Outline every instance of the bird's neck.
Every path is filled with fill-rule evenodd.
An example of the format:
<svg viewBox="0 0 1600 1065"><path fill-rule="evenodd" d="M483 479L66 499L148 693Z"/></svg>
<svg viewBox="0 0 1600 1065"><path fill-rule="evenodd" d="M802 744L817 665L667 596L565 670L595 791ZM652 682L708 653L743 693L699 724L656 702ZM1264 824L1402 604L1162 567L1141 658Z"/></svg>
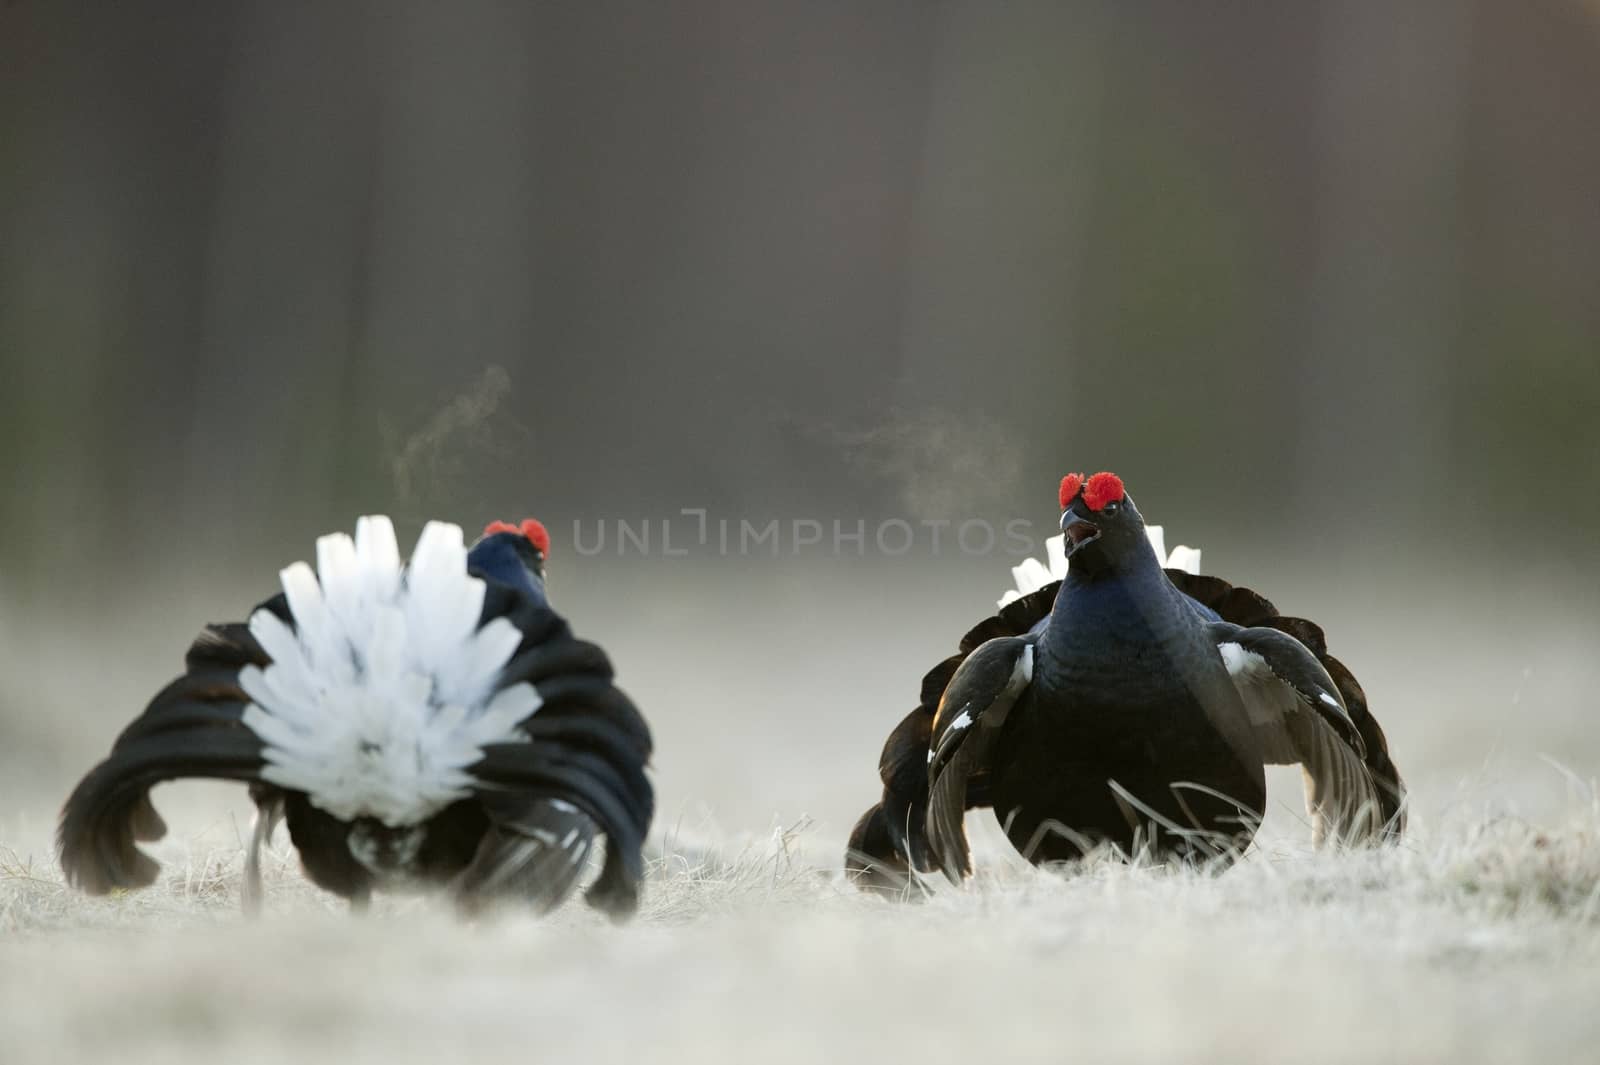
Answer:
<svg viewBox="0 0 1600 1065"><path fill-rule="evenodd" d="M549 603L543 578L533 573L519 563L514 561L510 564L482 570L484 576L515 589L539 605L548 607Z"/></svg>
<svg viewBox="0 0 1600 1065"><path fill-rule="evenodd" d="M531 600L544 607L550 607L544 579L523 568L520 582L513 585L526 594Z"/></svg>
<svg viewBox="0 0 1600 1065"><path fill-rule="evenodd" d="M1045 688L1147 684L1154 663L1183 641L1191 620L1176 599L1177 592L1151 553L1146 557L1136 557L1120 568L1089 574L1071 568L1057 595L1046 630L1041 637L1035 669L1035 683Z"/></svg>

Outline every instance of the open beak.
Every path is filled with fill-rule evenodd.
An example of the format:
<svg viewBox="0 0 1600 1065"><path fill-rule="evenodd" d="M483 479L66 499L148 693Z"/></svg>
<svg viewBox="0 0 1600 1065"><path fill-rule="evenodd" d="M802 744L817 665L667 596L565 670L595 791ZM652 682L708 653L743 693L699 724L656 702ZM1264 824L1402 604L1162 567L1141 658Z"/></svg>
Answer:
<svg viewBox="0 0 1600 1065"><path fill-rule="evenodd" d="M1066 553L1069 558L1082 546L1093 541L1099 537L1100 531L1099 527L1069 510L1062 515L1062 530L1066 540Z"/></svg>

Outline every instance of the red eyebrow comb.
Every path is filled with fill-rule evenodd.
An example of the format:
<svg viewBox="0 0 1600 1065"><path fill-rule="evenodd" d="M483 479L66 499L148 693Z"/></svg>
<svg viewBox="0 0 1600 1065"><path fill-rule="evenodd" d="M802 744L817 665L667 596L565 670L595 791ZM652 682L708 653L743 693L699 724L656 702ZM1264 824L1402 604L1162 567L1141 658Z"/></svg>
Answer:
<svg viewBox="0 0 1600 1065"><path fill-rule="evenodd" d="M1103 509L1109 503L1122 501L1125 497L1125 490L1122 480L1111 472L1101 472L1090 477L1084 487L1084 501L1090 510L1097 512Z"/></svg>
<svg viewBox="0 0 1600 1065"><path fill-rule="evenodd" d="M1062 510L1067 508L1083 486L1083 475L1079 473L1070 473L1064 477L1060 483L1059 494L1059 500Z"/></svg>
<svg viewBox="0 0 1600 1065"><path fill-rule="evenodd" d="M505 521L494 521L485 527L483 535L488 536L506 532L523 536L544 556L549 557L550 538L546 527L536 519L529 518L524 520L519 526Z"/></svg>

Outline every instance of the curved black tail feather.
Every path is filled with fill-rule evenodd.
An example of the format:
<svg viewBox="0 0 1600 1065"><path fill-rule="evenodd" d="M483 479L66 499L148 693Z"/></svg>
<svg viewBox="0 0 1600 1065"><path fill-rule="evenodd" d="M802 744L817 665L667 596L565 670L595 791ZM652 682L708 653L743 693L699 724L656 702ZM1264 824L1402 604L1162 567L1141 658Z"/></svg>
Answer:
<svg viewBox="0 0 1600 1065"><path fill-rule="evenodd" d="M135 845L163 837L166 826L149 800L149 789L162 782L189 776L255 782L263 763L261 742L240 720L248 701L237 685L237 666L229 670L228 664L264 660L264 655L243 626L212 626L203 631L187 655L190 671L168 685L120 735L108 757L86 775L66 802L58 826L57 841L62 867L70 883L91 894L104 894L114 889L148 886L159 872L159 865Z"/></svg>

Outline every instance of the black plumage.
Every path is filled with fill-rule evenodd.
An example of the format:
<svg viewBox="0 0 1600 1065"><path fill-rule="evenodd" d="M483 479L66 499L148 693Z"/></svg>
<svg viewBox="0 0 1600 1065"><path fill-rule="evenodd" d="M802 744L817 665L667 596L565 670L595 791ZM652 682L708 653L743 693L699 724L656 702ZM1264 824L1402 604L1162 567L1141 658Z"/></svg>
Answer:
<svg viewBox="0 0 1600 1065"><path fill-rule="evenodd" d="M1265 800L1264 764L1301 762L1307 773L1307 796L1319 843L1324 832L1348 841L1393 837L1403 830L1403 784L1360 686L1348 669L1328 652L1322 629L1303 619L1283 616L1268 599L1222 580L1161 567L1144 533L1143 519L1117 479L1103 473L1086 486L1080 477L1063 483L1063 524L1069 560L1068 577L1009 603L966 633L956 653L926 673L917 706L891 731L880 760L883 799L864 814L852 832L845 865L863 887L894 891L904 888L911 872L941 871L957 882L972 871L962 821L964 810L990 806L1017 849L1035 863L1075 859L1099 844L1165 857L1231 861L1252 840Z"/></svg>
<svg viewBox="0 0 1600 1065"><path fill-rule="evenodd" d="M288 759L252 727L249 671L265 671L274 661L248 623L208 625L188 651L185 673L163 689L117 739L109 756L82 780L64 806L58 834L61 862L70 883L92 894L153 883L159 867L137 844L160 838L166 829L149 800L149 788L165 780L202 776L246 782L259 815L247 860L243 899L247 909L260 905L259 850L277 823L284 821L308 878L323 888L362 906L375 890L443 889L468 913L505 899L543 911L560 903L578 883L596 846L605 842L601 871L585 895L594 906L619 918L634 911L643 874L641 851L653 812L653 790L645 771L652 747L648 726L630 700L615 685L611 663L601 647L576 638L544 594L544 554L549 546L510 526L496 526L464 556L463 579L469 574L484 584L477 631L501 618L515 628L515 646L492 680L492 695L527 684L537 696L537 707L494 742L482 743L452 801L420 806L417 817L329 811L342 806L310 790L285 786L273 766ZM257 607L299 632L289 596L280 593ZM357 677L366 666L360 635L352 644Z"/></svg>

